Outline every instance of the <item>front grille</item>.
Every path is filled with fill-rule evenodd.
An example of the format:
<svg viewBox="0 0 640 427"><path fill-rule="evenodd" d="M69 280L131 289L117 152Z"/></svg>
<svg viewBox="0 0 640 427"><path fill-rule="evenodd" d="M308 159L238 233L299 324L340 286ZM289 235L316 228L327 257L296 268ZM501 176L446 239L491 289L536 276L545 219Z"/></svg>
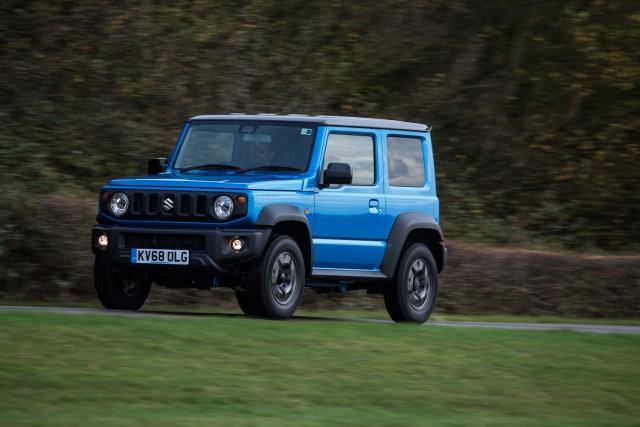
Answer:
<svg viewBox="0 0 640 427"><path fill-rule="evenodd" d="M222 194L226 194L236 201L239 193L195 193L181 191L165 192L142 191L126 192L131 201L130 211L122 219L128 220L179 221L202 222L218 223L222 222L214 216L212 207L215 199ZM247 213L247 203L235 203L233 214L226 222L244 217ZM105 199L102 203L102 212L108 212L108 203Z"/></svg>
<svg viewBox="0 0 640 427"><path fill-rule="evenodd" d="M197 234L166 234L144 233L124 233L125 248L164 249L173 249L204 250L206 247L206 239L205 235Z"/></svg>

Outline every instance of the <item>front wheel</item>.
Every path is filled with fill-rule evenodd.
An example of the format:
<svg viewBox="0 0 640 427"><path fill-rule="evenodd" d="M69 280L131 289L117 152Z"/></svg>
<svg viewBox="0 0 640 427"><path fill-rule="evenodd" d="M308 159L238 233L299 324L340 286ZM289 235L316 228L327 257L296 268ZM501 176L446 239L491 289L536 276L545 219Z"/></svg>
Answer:
<svg viewBox="0 0 640 427"><path fill-rule="evenodd" d="M108 309L131 310L138 310L145 302L149 294L152 282L147 276L135 277L126 277L113 271L107 261L101 258L96 257L94 264L94 280L97 295L103 306Z"/></svg>
<svg viewBox="0 0 640 427"><path fill-rule="evenodd" d="M423 323L427 321L435 305L438 285L437 267L433 255L425 245L417 243L408 247L403 256L392 281L385 286L384 293L384 299L387 310L391 318L397 322L406 322Z"/></svg>
<svg viewBox="0 0 640 427"><path fill-rule="evenodd" d="M257 314L266 316L275 319L286 319L292 316L298 306L301 299L305 282L305 267L302 254L296 242L288 236L277 236L271 240L260 261L254 266L251 279L248 288L249 299L252 304L251 308L256 310Z"/></svg>
<svg viewBox="0 0 640 427"><path fill-rule="evenodd" d="M257 310L256 310L254 302L250 298L249 292L244 291L235 291L236 298L238 305L243 313L247 315L253 315L257 314Z"/></svg>

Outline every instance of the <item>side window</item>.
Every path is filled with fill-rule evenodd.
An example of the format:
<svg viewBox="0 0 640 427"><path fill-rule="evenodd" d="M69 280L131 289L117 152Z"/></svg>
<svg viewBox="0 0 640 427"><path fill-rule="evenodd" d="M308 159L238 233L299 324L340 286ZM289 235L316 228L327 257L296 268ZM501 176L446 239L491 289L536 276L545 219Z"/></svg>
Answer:
<svg viewBox="0 0 640 427"><path fill-rule="evenodd" d="M370 186L375 184L375 169L374 140L372 136L367 135L337 134L329 134L323 165L323 170L326 169L329 163L347 163L351 165L353 176L352 185Z"/></svg>
<svg viewBox="0 0 640 427"><path fill-rule="evenodd" d="M423 187L425 184L425 179L424 156L422 142L419 138L390 136L387 139L387 152L389 183L392 186L409 187Z"/></svg>

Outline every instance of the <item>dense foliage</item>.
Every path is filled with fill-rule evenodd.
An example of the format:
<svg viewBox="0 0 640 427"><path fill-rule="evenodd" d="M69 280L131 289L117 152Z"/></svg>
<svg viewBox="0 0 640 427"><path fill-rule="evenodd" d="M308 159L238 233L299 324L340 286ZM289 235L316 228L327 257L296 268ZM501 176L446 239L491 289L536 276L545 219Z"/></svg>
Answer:
<svg viewBox="0 0 640 427"><path fill-rule="evenodd" d="M520 0L327 1L273 0L122 2L7 0L0 3L0 188L5 203L0 212L0 263L15 276L31 267L18 267L26 255L43 254L45 248L75 246L91 223L84 211L107 178L144 172L147 157L168 155L185 118L199 113L263 112L359 115L432 123L444 226L447 236L477 241L526 243L573 249L636 252L640 241L640 114L640 11L635 0L571 0L563 2ZM63 257L50 253L53 266L65 263ZM42 206L56 206L54 218L42 210Z"/></svg>

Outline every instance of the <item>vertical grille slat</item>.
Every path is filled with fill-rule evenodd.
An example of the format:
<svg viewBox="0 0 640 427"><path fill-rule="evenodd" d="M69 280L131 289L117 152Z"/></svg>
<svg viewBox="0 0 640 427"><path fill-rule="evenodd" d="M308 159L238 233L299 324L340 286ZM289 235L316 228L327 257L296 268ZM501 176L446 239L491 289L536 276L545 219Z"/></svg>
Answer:
<svg viewBox="0 0 640 427"><path fill-rule="evenodd" d="M185 215L186 215L190 214L191 210L191 196L187 194L185 194L181 196L180 201L180 214Z"/></svg>
<svg viewBox="0 0 640 427"><path fill-rule="evenodd" d="M148 213L152 214L158 212L158 195L156 194L151 194L149 195L148 206Z"/></svg>
<svg viewBox="0 0 640 427"><path fill-rule="evenodd" d="M205 215L206 213L206 196L199 195L198 197L197 195L197 202L196 215Z"/></svg>
<svg viewBox="0 0 640 427"><path fill-rule="evenodd" d="M133 208L133 212L138 214L142 213L143 209L143 194L139 193L135 193L134 195Z"/></svg>

